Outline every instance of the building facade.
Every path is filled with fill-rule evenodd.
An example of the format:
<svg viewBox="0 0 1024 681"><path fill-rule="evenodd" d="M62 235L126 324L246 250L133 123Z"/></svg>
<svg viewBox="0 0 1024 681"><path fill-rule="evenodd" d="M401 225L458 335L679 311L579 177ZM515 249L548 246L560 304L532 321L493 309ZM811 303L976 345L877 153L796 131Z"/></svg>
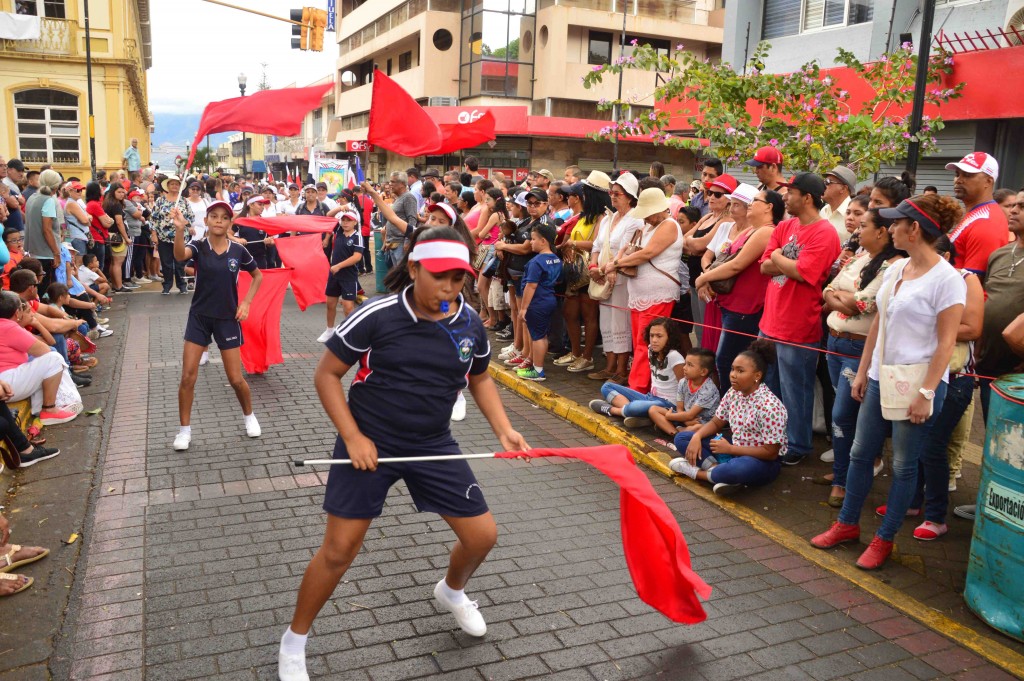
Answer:
<svg viewBox="0 0 1024 681"><path fill-rule="evenodd" d="M815 59L825 68L833 65L839 46L852 52L862 62L872 61L905 42L917 43L921 32L921 3L914 0L730 0L726 7L722 58L740 69L762 39L772 46L764 67L770 72L790 72ZM967 82L962 99L938 109L948 127L938 133L939 152L920 160L917 178L918 188L933 184L946 194L952 191L952 174L944 169L945 164L975 150L993 154L1001 163L999 186L1019 187L1024 185L1024 164L1019 159L1019 141L1024 138L1024 122L1010 106L991 106L990 82ZM933 28L934 39L957 52L965 51L982 58L977 52L987 51L995 69L1013 52L1023 49L1004 39L949 44L948 40L955 35L994 32L1024 23L1024 0L937 0ZM879 174L900 174L902 166L883 167Z"/></svg>
<svg viewBox="0 0 1024 681"><path fill-rule="evenodd" d="M0 95L4 98L0 115L0 152L7 158L21 158L31 169L49 163L66 177L90 178L89 112L84 18L82 3L75 0L0 0L0 11L40 16L41 34L36 40L0 39ZM152 116L148 109L146 71L152 64L149 17L149 0L90 0L90 38L97 169L118 170L131 138L138 138L143 166L149 161Z"/></svg>
<svg viewBox="0 0 1024 681"><path fill-rule="evenodd" d="M217 166L222 172L234 175L248 174L258 179L264 176L268 170L265 161L265 150L269 136L263 134L245 133L243 138L243 132L229 135L227 141L217 146Z"/></svg>
<svg viewBox="0 0 1024 681"><path fill-rule="evenodd" d="M322 153L327 156L338 156L345 150L345 144L338 146L335 141L342 122L335 117L336 90L328 90L324 95L319 106L306 114L303 121L301 134L290 137L267 135L265 139L264 159L268 170L272 171L276 179L281 179L291 171L305 178L309 172L313 153ZM285 88L315 86L334 82L333 73L313 82L303 84L291 83Z"/></svg>
<svg viewBox="0 0 1024 681"><path fill-rule="evenodd" d="M337 114L339 129L333 140L342 151L346 142L366 139L374 68L379 69L397 82L438 120L494 113L498 121L496 143L447 157L401 158L382 151L369 154L368 176L381 177L385 170L416 164L443 168L459 166L461 157L472 155L479 157L483 169L511 170L548 167L558 173L567 165L576 164L586 169L612 169L613 147L588 138L612 119L611 110L599 110L599 100L616 98L619 80L613 79L591 89L584 88L581 79L597 65L611 62L631 52L633 39L671 54L681 47L710 59L719 59L725 13L722 0L373 0L339 0L338 9ZM622 94L633 102L622 115L635 116L651 111L657 76L654 72L628 71L623 75ZM624 142L619 145L620 166L645 171L656 153L648 142ZM695 174L694 156L689 151L658 148L656 157L684 178Z"/></svg>

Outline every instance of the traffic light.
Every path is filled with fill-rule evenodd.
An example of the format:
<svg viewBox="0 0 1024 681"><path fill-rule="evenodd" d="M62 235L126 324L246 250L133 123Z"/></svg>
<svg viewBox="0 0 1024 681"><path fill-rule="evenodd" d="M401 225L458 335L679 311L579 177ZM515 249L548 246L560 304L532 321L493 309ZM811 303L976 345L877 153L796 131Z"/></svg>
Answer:
<svg viewBox="0 0 1024 681"><path fill-rule="evenodd" d="M328 19L327 11L314 8L308 8L310 16L310 50L320 52L323 50L324 35Z"/></svg>
<svg viewBox="0 0 1024 681"><path fill-rule="evenodd" d="M292 24L292 34L291 49L307 50L309 34L311 8L290 9L290 19L294 22L301 22L301 25ZM297 40L295 36L299 36Z"/></svg>

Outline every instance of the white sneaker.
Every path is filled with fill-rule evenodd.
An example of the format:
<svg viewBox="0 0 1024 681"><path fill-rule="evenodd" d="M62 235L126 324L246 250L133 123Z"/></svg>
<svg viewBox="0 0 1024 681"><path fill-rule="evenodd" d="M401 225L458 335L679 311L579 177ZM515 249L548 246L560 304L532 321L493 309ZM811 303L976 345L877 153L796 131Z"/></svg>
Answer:
<svg viewBox="0 0 1024 681"><path fill-rule="evenodd" d="M467 600L459 604L453 603L447 599L441 588L444 583L444 578L435 586L434 593L435 599L440 606L454 615L458 624L463 631L472 636L481 637L486 634L486 624L478 609L478 602Z"/></svg>
<svg viewBox="0 0 1024 681"><path fill-rule="evenodd" d="M461 421L466 418L467 406L467 402L461 390L458 395L452 411L451 418L452 421Z"/></svg>
<svg viewBox="0 0 1024 681"><path fill-rule="evenodd" d="M304 654L287 654L279 649L279 662L278 677L280 681L309 681L309 676L306 670L306 662Z"/></svg>
<svg viewBox="0 0 1024 681"><path fill-rule="evenodd" d="M669 467L672 471L695 480L697 473L700 469L696 465L690 464L685 457L673 458L669 463Z"/></svg>
<svg viewBox="0 0 1024 681"><path fill-rule="evenodd" d="M820 454L820 460L823 462L830 463L834 462L834 449L830 449Z"/></svg>
<svg viewBox="0 0 1024 681"><path fill-rule="evenodd" d="M208 351L204 351L200 359L199 364L201 366L208 364L209 360L209 353Z"/></svg>
<svg viewBox="0 0 1024 681"><path fill-rule="evenodd" d="M137 284L143 284L141 285L152 283L150 279L143 277L132 277L131 281Z"/></svg>
<svg viewBox="0 0 1024 681"><path fill-rule="evenodd" d="M249 437L254 438L260 437L262 433L261 428L254 414L250 414L245 420L246 432Z"/></svg>
<svg viewBox="0 0 1024 681"><path fill-rule="evenodd" d="M317 339L317 342L321 343L325 343L334 335L335 329L331 327L325 330Z"/></svg>
<svg viewBox="0 0 1024 681"><path fill-rule="evenodd" d="M111 336L114 332L108 328L103 327L101 326L97 326L98 334L98 338L103 338Z"/></svg>
<svg viewBox="0 0 1024 681"><path fill-rule="evenodd" d="M191 441L191 434L188 432L179 432L176 436L173 443L173 449L177 451L183 451L188 449Z"/></svg>
<svg viewBox="0 0 1024 681"><path fill-rule="evenodd" d="M514 345L515 344L504 347L501 351L498 356L498 360L504 360L509 358L516 353L516 349Z"/></svg>

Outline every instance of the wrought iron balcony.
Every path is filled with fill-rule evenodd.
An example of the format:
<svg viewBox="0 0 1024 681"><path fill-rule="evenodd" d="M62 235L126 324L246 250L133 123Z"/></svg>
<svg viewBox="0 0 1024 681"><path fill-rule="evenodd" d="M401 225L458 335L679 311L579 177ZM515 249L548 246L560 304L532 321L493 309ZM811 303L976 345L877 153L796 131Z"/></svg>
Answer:
<svg viewBox="0 0 1024 681"><path fill-rule="evenodd" d="M20 40L4 39L0 40L0 53L43 54L50 56L78 56L78 24L74 20L55 18L42 18L40 38L33 40Z"/></svg>

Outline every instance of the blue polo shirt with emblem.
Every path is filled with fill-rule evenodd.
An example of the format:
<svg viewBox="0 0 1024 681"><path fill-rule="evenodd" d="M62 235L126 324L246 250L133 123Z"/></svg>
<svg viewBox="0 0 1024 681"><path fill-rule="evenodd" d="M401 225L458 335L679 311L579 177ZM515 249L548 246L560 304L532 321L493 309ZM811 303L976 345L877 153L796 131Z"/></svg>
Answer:
<svg viewBox="0 0 1024 681"><path fill-rule="evenodd" d="M330 262L332 266L345 261L357 253L361 253L365 250L363 238L357 229L347 236L340 228L334 234L332 253ZM340 270L334 275L349 279L358 279L358 268L353 265Z"/></svg>
<svg viewBox="0 0 1024 681"><path fill-rule="evenodd" d="M456 315L436 322L418 318L410 304L411 285L401 293L368 301L341 324L325 345L344 364L359 367L348 393L349 408L362 433L384 449L406 451L414 457L417 444L427 450L454 443L450 430L450 417L458 392L468 386L467 375L478 375L487 371L491 352L489 341L479 316L459 297Z"/></svg>
<svg viewBox="0 0 1024 681"><path fill-rule="evenodd" d="M206 238L185 243L185 248L190 251L194 264L196 276L194 296L191 302L190 312L214 319L234 319L238 305L237 279L240 269L251 273L257 269L254 259L245 247L235 242L230 242L227 250L222 254L216 254Z"/></svg>

